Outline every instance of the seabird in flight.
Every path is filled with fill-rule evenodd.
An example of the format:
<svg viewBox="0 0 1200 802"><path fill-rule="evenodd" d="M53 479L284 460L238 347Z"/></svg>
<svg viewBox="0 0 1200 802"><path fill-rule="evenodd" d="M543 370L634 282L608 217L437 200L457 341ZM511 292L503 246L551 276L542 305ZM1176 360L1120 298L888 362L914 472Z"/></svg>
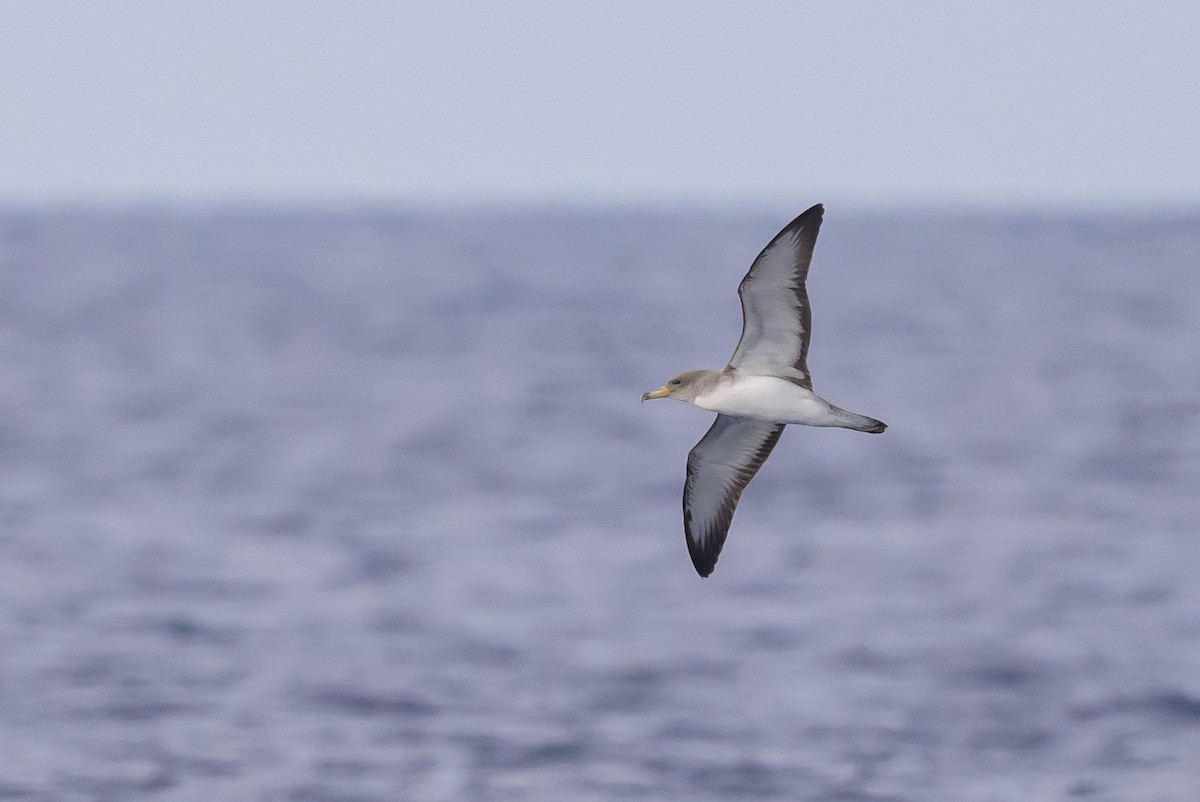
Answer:
<svg viewBox="0 0 1200 802"><path fill-rule="evenodd" d="M695 370L677 374L656 390L642 394L641 400L673 398L719 414L710 429L689 453L683 499L684 527L689 552L699 576L708 577L715 567L740 496L774 448L787 424L844 428L879 434L887 427L882 421L842 409L815 395L806 363L811 331L811 313L805 283L824 209L818 203L787 225L760 253L738 287L743 311L743 332L729 364L721 371Z"/></svg>

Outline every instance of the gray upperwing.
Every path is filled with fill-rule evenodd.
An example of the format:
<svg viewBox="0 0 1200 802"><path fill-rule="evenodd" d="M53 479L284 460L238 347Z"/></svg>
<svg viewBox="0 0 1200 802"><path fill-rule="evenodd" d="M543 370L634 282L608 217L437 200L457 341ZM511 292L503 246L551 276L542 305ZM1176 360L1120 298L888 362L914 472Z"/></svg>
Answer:
<svg viewBox="0 0 1200 802"><path fill-rule="evenodd" d="M801 214L779 232L757 257L739 286L739 294L743 311L743 332L728 366L744 373L785 377L812 390L806 359L811 333L811 312L805 284L816 240L823 217L823 205L817 204Z"/></svg>
<svg viewBox="0 0 1200 802"><path fill-rule="evenodd" d="M734 511L743 491L770 454L785 427L781 424L746 418L718 415L712 427L689 453L683 503L685 533L690 556L699 575L706 578L713 570L727 535Z"/></svg>

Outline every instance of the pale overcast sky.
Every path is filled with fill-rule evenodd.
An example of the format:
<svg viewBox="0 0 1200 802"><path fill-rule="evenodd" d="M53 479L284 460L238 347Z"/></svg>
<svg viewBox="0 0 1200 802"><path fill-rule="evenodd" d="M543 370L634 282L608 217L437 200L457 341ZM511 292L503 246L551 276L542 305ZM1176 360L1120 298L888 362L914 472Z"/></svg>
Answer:
<svg viewBox="0 0 1200 802"><path fill-rule="evenodd" d="M993 205L1200 205L1200 3L1016 2L489 2L210 2L0 0L0 202L13 203L264 200L290 202L353 200L415 202L750 203L836 201L872 206L945 202Z"/></svg>

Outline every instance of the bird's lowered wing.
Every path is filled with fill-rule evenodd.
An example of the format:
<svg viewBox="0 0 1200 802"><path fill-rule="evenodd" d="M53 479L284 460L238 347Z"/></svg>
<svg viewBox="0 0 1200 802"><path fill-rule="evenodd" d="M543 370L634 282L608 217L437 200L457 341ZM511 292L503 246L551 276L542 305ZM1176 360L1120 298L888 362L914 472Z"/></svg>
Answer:
<svg viewBox="0 0 1200 802"><path fill-rule="evenodd" d="M688 549L697 572L706 578L714 568L726 537L734 511L744 489L770 454L786 425L747 418L718 415L712 427L689 453L683 500L684 524Z"/></svg>
<svg viewBox="0 0 1200 802"><path fill-rule="evenodd" d="M824 209L818 203L794 219L767 245L755 260L739 286L739 294L743 310L743 332L728 366L745 374L782 376L812 390L812 385L806 362L811 330L811 313L805 284Z"/></svg>

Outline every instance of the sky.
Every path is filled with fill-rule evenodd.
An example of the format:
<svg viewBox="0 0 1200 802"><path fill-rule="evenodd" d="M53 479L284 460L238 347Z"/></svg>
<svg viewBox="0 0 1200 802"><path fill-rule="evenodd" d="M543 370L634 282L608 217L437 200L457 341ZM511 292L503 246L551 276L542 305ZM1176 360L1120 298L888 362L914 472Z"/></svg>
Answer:
<svg viewBox="0 0 1200 802"><path fill-rule="evenodd" d="M209 0L199 3L0 0L0 203L13 204L264 201L286 203L357 201L444 204L516 203L649 204L806 203L812 199L874 207L937 205L1195 208L1200 199L1200 4L1188 2L701 2L406 2Z"/></svg>

